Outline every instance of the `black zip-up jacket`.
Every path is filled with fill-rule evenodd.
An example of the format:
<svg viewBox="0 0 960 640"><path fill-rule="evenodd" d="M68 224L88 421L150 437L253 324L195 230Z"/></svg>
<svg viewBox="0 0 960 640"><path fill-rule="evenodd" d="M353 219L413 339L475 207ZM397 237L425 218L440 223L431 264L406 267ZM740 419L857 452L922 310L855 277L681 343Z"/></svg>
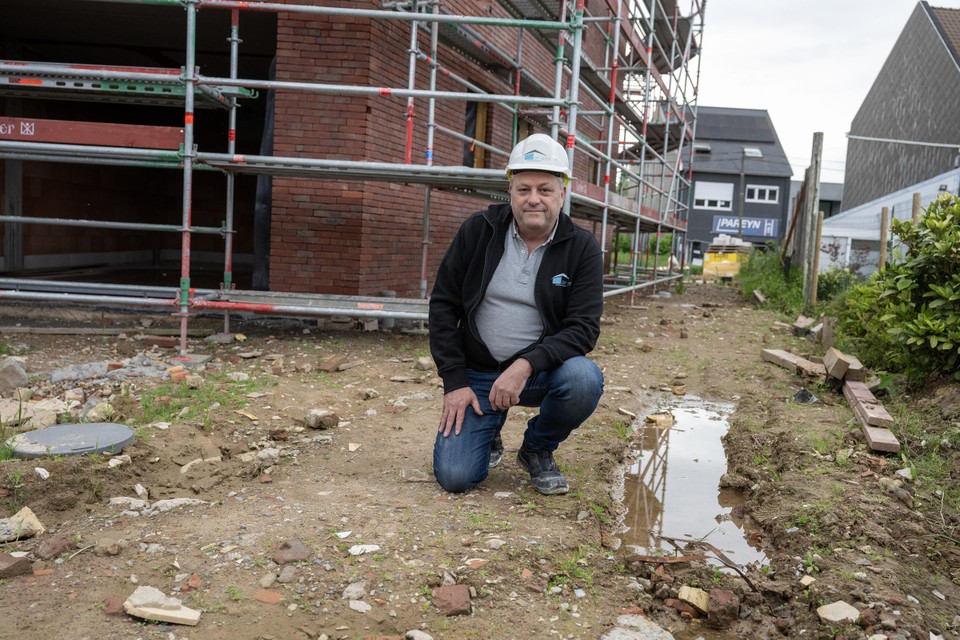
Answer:
<svg viewBox="0 0 960 640"><path fill-rule="evenodd" d="M502 362L497 362L481 339L476 324L476 312L503 254L505 237L513 217L510 205L502 203L471 215L461 226L441 263L429 302L429 330L431 352L444 384L444 393L468 386L467 369L490 372L503 371L517 358L522 357L531 363L534 373L555 368L571 357L587 354L593 349L599 336L602 307L602 253L593 235L577 226L567 215L561 214L553 241L545 250L534 287L535 300L544 328L539 340Z"/></svg>

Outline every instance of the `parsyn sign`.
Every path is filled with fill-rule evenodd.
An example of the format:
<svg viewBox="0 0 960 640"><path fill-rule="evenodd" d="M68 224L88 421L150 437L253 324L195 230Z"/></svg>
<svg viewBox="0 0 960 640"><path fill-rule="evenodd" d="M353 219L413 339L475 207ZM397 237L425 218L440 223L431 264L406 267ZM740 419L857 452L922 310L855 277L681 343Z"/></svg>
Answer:
<svg viewBox="0 0 960 640"><path fill-rule="evenodd" d="M774 239L778 237L779 219L775 218L743 218L743 235ZM740 228L740 220L739 216L713 215L712 233L718 234L723 233L730 235L738 235Z"/></svg>

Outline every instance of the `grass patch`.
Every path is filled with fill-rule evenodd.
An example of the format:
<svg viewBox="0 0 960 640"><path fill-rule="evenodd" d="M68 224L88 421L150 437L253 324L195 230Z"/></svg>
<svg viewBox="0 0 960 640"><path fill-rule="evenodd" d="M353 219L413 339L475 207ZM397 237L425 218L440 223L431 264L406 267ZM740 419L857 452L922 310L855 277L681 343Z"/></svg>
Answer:
<svg viewBox="0 0 960 640"><path fill-rule="evenodd" d="M592 570L587 559L589 556L589 549L581 544L570 556L557 561L557 572L550 580L550 586L556 586L564 584L574 584L592 586L593 582Z"/></svg>
<svg viewBox="0 0 960 640"><path fill-rule="evenodd" d="M243 409L247 403L246 394L264 387L269 384L254 378L244 381L230 381L226 374L214 374L206 377L202 385L194 389L183 383L177 384L167 383L145 391L141 394L139 415L131 417L131 421L138 426L156 422L201 421L206 429L211 426L209 413L211 409L221 407L227 410Z"/></svg>

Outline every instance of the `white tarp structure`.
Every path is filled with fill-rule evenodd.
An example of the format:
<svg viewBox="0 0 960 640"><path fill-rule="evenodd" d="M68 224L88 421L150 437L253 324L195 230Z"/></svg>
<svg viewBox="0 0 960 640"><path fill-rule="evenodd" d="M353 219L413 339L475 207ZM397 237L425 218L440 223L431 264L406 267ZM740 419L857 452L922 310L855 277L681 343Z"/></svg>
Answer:
<svg viewBox="0 0 960 640"><path fill-rule="evenodd" d="M920 193L921 208L924 209L940 195L946 193L957 195L960 190L960 167L925 181L897 191L824 220L820 246L820 273L844 267L859 275L867 276L878 269L881 213L884 206L889 209L889 219L908 220L912 217L913 193ZM894 250L897 241L894 237Z"/></svg>

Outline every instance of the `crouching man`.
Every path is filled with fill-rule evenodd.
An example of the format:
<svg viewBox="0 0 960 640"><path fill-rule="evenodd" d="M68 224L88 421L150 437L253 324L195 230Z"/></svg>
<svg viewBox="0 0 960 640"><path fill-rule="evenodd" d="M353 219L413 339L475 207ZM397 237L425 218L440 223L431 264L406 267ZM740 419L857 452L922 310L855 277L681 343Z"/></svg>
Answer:
<svg viewBox="0 0 960 640"><path fill-rule="evenodd" d="M511 406L539 407L539 414L528 421L516 462L529 473L532 486L543 495L569 492L568 482L557 466L553 455L561 443L593 413L603 392L603 377L597 365L587 357L599 336L602 307L602 254L595 237L561 213L571 173L564 148L545 134L533 134L514 147L506 169L511 203L492 206L469 217L462 225L440 264L429 304L430 348L444 386L443 404L433 455L434 475L446 491L462 493L482 482L503 457L501 431Z"/></svg>

